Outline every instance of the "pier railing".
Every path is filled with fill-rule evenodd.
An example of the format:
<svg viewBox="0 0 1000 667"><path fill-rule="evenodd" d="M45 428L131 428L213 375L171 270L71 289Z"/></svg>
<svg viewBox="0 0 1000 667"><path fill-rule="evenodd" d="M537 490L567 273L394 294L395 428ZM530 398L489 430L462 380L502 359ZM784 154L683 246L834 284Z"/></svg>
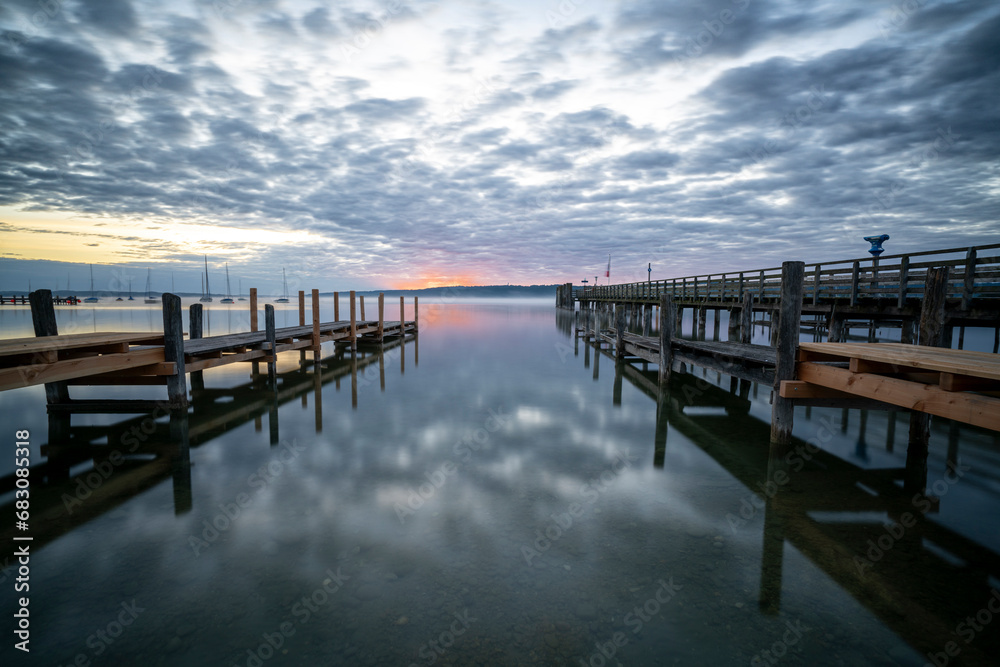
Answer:
<svg viewBox="0 0 1000 667"><path fill-rule="evenodd" d="M835 300L855 305L859 300L878 299L895 299L901 308L908 298L921 298L924 294L926 271L934 267L949 267L947 292L949 297L962 299L962 309L967 309L973 299L993 298L1000 299L1000 251L1000 243L966 248L958 248L806 264L804 283L804 302L813 304ZM740 301L745 291L751 291L757 301L777 301L780 295L781 266L762 269L599 286L574 287L574 300L632 301L655 302L662 293L670 294L675 301L704 302L723 302Z"/></svg>

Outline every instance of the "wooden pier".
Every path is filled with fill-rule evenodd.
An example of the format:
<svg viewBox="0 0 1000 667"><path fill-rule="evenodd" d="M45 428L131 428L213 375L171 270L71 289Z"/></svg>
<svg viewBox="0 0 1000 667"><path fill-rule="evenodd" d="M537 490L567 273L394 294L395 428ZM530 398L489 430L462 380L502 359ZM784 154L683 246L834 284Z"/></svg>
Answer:
<svg viewBox="0 0 1000 667"><path fill-rule="evenodd" d="M812 319L829 336L829 342L845 342L848 323L900 328L902 343L916 342L915 328L920 320L923 300L928 288L928 273L933 269L946 270L943 334L950 340L951 329L959 328L959 348L964 344L964 327L985 326L994 328L994 353L1000 349L1000 244L805 264L801 281L801 315ZM774 323L782 294L782 267L758 269L604 286L575 287L568 283L557 288L556 306L572 309L578 304L587 309L606 308L614 304L624 305L628 321L640 323L667 293L679 310L691 308L700 338L706 338L707 313L714 312L714 338L719 338L719 311L729 311L729 340L747 309L752 320L757 314Z"/></svg>
<svg viewBox="0 0 1000 667"><path fill-rule="evenodd" d="M791 441L795 406L826 406L910 411L907 490L923 491L926 481L926 459L931 415L1000 432L1000 356L994 353L949 349L951 327L972 323L1000 331L1000 257L984 257L982 251L1000 246L984 246L967 250L957 277L949 273L956 263L910 262L911 255L864 273L855 260L845 285L838 271L817 264L811 273L803 262L784 262L777 280L763 273L756 286L767 302L754 304L755 295L741 273L736 283L724 276L715 284L698 280L663 281L593 288L577 292L559 290L561 302L572 292L583 306L576 314L576 335L612 347L619 362L634 359L658 365L659 383L669 382L671 373L696 366L725 373L735 378L772 387L771 441L778 451ZM843 321L848 317L878 320L887 312L893 318L905 317L903 343L844 343ZM717 313L713 340L705 340L705 312L708 308L729 309L728 341L721 341ZM756 309L768 310L772 345L750 344ZM676 321L694 303L697 341L678 336ZM815 343L800 342L803 324L813 329ZM652 336L653 298L658 309L658 331ZM806 308L827 312L825 327ZM921 253L928 257L956 252ZM840 300L847 300L846 309L839 312ZM821 331L827 331L827 342L821 342ZM885 297L893 289L897 299Z"/></svg>
<svg viewBox="0 0 1000 667"><path fill-rule="evenodd" d="M109 425L70 425L71 411L61 410L49 413L49 439L40 449L44 459L31 465L33 517L39 518L32 539L39 548L93 519L108 512L152 486L172 478L175 515L180 515L192 510L192 482L190 472L190 451L251 422L256 432L268 431L270 448L277 450L283 445L279 427L279 408L298 400L305 410L311 397L315 433L323 432L323 391L327 385L350 381L352 407L357 407L359 387L376 384L385 392L387 363L398 363L399 374L404 372L408 344L416 361L419 337L412 333L404 337L395 337L380 344L363 345L356 353L343 344L317 363L310 361L278 374L273 384L261 375L233 387L192 388L189 410L173 410L166 401L138 416L114 417ZM13 493L17 478L13 472L0 478L0 493ZM10 540L17 532L12 523L0 531L0 539ZM14 498L0 509L14 511ZM92 461L95 466L78 473L82 465ZM161 419L169 414L169 424Z"/></svg>
<svg viewBox="0 0 1000 667"><path fill-rule="evenodd" d="M41 289L29 295L36 337L0 340L0 391L45 383L49 411L142 412L159 405L161 401L112 401L71 399L67 388L71 385L166 385L170 405L181 409L189 403L187 374L194 386L202 386L201 373L211 368L241 362L268 365L268 377L273 380L278 353L298 350L303 361L306 351L312 351L314 360L318 363L322 343L333 342L356 350L359 344L376 343L418 332L418 301L413 299L413 320L405 320L405 303L400 297L399 320L385 320L384 295L378 298L378 320L365 320L363 296L360 320L357 316L355 292L349 292L349 319L340 320L339 293L335 295L333 321L321 322L318 290L312 290L312 323L306 324L305 292L299 291L299 326L275 328L273 305L265 305L265 329L259 329L256 289L250 289L250 332L206 337L202 336L203 306L199 303L190 306L188 337L184 336L180 298L167 292L162 295L163 333L130 333L110 332L58 335L51 293Z"/></svg>

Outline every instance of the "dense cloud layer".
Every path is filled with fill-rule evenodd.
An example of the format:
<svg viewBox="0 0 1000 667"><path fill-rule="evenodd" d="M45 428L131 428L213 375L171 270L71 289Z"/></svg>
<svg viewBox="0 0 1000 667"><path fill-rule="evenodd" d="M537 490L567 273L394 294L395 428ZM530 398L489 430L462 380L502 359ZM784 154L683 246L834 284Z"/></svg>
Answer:
<svg viewBox="0 0 1000 667"><path fill-rule="evenodd" d="M782 0L504 3L436 2L337 3L221 0L157 6L132 1L18 1L0 10L0 215L17 211L77 218L81 237L114 250L115 261L193 263L202 251L248 270L286 264L305 276L359 286L392 285L399 279L471 278L479 282L560 282L600 274L610 252L614 279L644 279L647 261L661 277L773 265L784 259L818 260L863 255L865 234L890 233L890 253L1000 241L1000 11L994 2L804 3ZM311 232L309 247L253 241L256 230ZM162 231L159 240L124 232L96 238L95 219ZM225 239L205 240L170 231L183 224L229 228ZM48 230L21 217L4 231Z"/></svg>

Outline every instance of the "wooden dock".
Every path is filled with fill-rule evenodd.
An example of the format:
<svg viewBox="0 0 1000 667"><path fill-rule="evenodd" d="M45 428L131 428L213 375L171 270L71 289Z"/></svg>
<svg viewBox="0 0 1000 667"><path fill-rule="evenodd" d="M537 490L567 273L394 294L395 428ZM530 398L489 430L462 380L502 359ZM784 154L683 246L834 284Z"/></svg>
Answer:
<svg viewBox="0 0 1000 667"><path fill-rule="evenodd" d="M327 385L350 381L352 407L357 407L359 386L377 383L384 392L387 361L397 361L400 375L405 369L407 344L411 347L416 362L418 337L412 334L352 351L344 344L316 363L309 362L278 374L273 386L263 375L236 386L192 389L189 410L173 412L165 401L156 407L107 425L70 425L71 411L63 410L49 414L49 440L40 447L44 460L31 465L33 516L39 518L33 538L39 548L91 520L110 511L154 485L173 479L174 513L181 515L192 509L192 482L190 472L190 448L197 448L230 431L252 423L256 432L268 431L270 446L277 450L282 444L278 420L280 407L299 400L305 408L311 397L315 432L323 432L323 391ZM0 478L0 494L13 492L17 478L13 472ZM17 533L12 524L0 531L0 539L9 539ZM92 461L95 467L78 473L82 465ZM99 484L93 479L94 469L101 471ZM0 509L13 511L14 499ZM166 424L161 418L169 414L171 422Z"/></svg>
<svg viewBox="0 0 1000 667"><path fill-rule="evenodd" d="M905 307L917 309L911 325L911 340L920 343L844 343L842 325L827 325L828 341L800 342L808 284L806 266L801 262L784 262L775 302L771 304L771 346L750 344L754 321L753 294L745 289L730 313L727 341L721 341L717 314L713 341L705 340L704 308L696 309L699 340L686 340L676 334L676 324L688 302L675 303L672 291L660 284L656 335L652 335L653 307L632 301L634 286L600 288L590 294L614 294L619 301L605 302L584 298L576 315L576 335L614 348L617 361L635 359L658 365L659 383L668 383L672 373L696 366L725 373L735 378L772 387L771 441L778 452L790 442L796 406L826 406L910 411L906 490L923 492L926 482L927 449L932 415L1000 432L1000 355L952 349L944 344L957 319L1000 329L1000 288L979 281L991 277L1000 259L980 257L979 250L998 246L986 246L966 252L966 270L961 276L959 293L949 273L950 266L927 267L920 279L919 298ZM877 318L878 298L868 303L870 317ZM819 339L821 329L813 323L814 339ZM885 308L898 309L898 304L882 303ZM837 303L830 303L830 314L836 312ZM815 304L822 289L813 291ZM904 293L913 285L904 280ZM978 266L992 267L978 273Z"/></svg>
<svg viewBox="0 0 1000 667"><path fill-rule="evenodd" d="M963 347L965 326L988 326L994 328L994 352L1000 351L1000 244L970 247L804 264L801 279L801 315L813 318L833 342L846 342L847 324L869 323L873 337L874 325L900 328L902 343L915 342L915 328L918 323L931 269L946 271L944 316L947 335L953 327L959 328L959 348ZM578 303L588 310L624 305L629 323L642 322L666 293L678 309L692 308L700 338L705 338L708 313L715 312L714 337L719 338L719 311L730 311L730 340L735 338L734 330L745 309L774 323L782 292L782 267L758 269L602 286L574 287L570 282L557 289L556 306L573 310Z"/></svg>
<svg viewBox="0 0 1000 667"><path fill-rule="evenodd" d="M186 374L191 374L193 385L202 385L201 373L208 369L239 362L267 363L269 377L274 378L276 355L290 351L311 352L318 362L320 345L330 342L346 345L355 351L359 343L376 343L417 333L418 301L413 302L414 320L385 320L384 315L384 295L378 298L378 320L364 320L364 302L361 296L361 319L357 315L355 292L349 292L349 319L339 319L339 294L335 296L333 321L321 322L318 290L312 290L312 324L305 322L305 292L299 292L299 326L275 328L273 305L265 305L265 328L259 329L256 289L252 289L249 306L251 332L202 337L202 303L190 305L189 335L185 336L182 325L180 298L166 292L162 297L164 333L137 333L105 332L82 334L58 335L51 295L46 289L33 292L30 298L36 337L0 340L0 391L45 384L49 410L85 411L88 407L97 412L148 409L158 401L132 402L82 401L69 398L69 385L167 385L170 404L182 408L188 401ZM400 316L405 314L405 303L400 297Z"/></svg>

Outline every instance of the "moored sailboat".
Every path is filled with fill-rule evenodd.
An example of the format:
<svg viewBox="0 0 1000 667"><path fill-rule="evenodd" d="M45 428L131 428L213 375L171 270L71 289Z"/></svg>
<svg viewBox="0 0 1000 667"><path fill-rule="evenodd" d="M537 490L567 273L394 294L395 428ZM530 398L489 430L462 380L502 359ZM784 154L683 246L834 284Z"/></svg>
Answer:
<svg viewBox="0 0 1000 667"><path fill-rule="evenodd" d="M288 291L287 280L285 276L285 271L283 267L283 289L282 296L274 301L277 303L289 303Z"/></svg>
<svg viewBox="0 0 1000 667"><path fill-rule="evenodd" d="M210 290L208 277L207 260L207 254L204 259L205 263L204 282L204 287L203 296L199 300L202 302L212 302L213 300L210 294Z"/></svg>
<svg viewBox="0 0 1000 667"><path fill-rule="evenodd" d="M154 304L159 303L159 298L153 295L151 288L151 269L147 268L147 278L146 289L147 295L144 300L144 303L149 304Z"/></svg>
<svg viewBox="0 0 1000 667"><path fill-rule="evenodd" d="M227 285L226 298L221 299L220 303L227 304L233 304L234 300L231 295L231 290L229 274L228 269L228 262L226 262L226 271Z"/></svg>
<svg viewBox="0 0 1000 667"><path fill-rule="evenodd" d="M99 298L95 296L94 289L93 266L91 263L90 268L91 278L90 295L82 301L86 303L95 303L99 302Z"/></svg>

